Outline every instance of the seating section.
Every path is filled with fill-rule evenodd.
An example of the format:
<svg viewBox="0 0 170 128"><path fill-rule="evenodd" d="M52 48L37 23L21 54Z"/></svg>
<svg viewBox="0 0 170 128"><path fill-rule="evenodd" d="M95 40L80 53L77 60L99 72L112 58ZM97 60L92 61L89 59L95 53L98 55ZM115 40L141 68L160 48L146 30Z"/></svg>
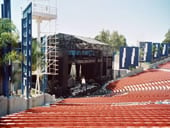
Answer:
<svg viewBox="0 0 170 128"><path fill-rule="evenodd" d="M100 104L96 105L96 104L87 105L77 104L78 105L70 104L65 105L61 104L63 105L53 105L49 107L41 107L33 108L23 112L7 116L0 119L0 127L3 128L10 128L14 127L16 128L21 127L19 128L27 127L32 128L39 127L37 128L44 127L42 128L49 127L54 127L75 128L79 127L94 128L99 128L101 127L106 128L104 127L109 128L117 126L124 126L137 127L141 126L142 127L157 126L161 127L166 126L170 126L170 105L160 105L162 104L157 105L153 104L145 105L118 106L116 106L108 104Z"/></svg>
<svg viewBox="0 0 170 128"><path fill-rule="evenodd" d="M81 104L87 103L91 104L92 103L100 104L103 103L108 104L112 103L129 102L156 102L161 101L163 102L165 100L169 100L170 98L170 90L155 90L153 91L143 91L127 93L122 95L118 95L110 97L99 97L83 98L69 98L62 101L59 103L66 103L64 104L75 103L73 104L79 103L83 103Z"/></svg>
<svg viewBox="0 0 170 128"><path fill-rule="evenodd" d="M127 77L111 83L106 87L112 91L112 93L102 96L95 97L73 98L68 98L56 103L51 105L47 107L38 107L34 108L18 113L13 114L0 118L0 128L36 128L34 127L43 128L49 127L52 128L56 127L73 128L84 128L82 127L91 128L96 128L127 127L131 128L136 127L170 127L170 71L168 71L153 69L148 70L133 76ZM170 64L169 62L164 65L160 65L161 68L168 67Z"/></svg>
<svg viewBox="0 0 170 128"><path fill-rule="evenodd" d="M114 90L118 88L121 88L127 86L138 85L149 84L160 83L165 81L165 84L168 80L170 83L170 72L167 72L154 69L150 69L150 70L145 71L136 75L128 77L122 79L109 84L108 87L110 89Z"/></svg>

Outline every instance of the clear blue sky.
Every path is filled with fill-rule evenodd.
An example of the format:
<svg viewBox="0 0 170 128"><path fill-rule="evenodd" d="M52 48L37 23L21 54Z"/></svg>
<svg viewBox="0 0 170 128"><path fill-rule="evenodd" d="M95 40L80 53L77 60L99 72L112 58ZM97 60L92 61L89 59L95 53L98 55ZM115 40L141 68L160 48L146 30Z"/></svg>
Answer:
<svg viewBox="0 0 170 128"><path fill-rule="evenodd" d="M137 41L146 41L161 42L164 38L165 33L170 29L170 0L57 0L58 17L57 24L57 32L61 32L78 35L90 37L95 37L95 35L99 33L102 29L107 29L111 31L117 31L125 36L127 40L128 44L133 44L135 45ZM12 0L12 19L17 26L20 32L21 9L21 5L23 8L29 0Z"/></svg>

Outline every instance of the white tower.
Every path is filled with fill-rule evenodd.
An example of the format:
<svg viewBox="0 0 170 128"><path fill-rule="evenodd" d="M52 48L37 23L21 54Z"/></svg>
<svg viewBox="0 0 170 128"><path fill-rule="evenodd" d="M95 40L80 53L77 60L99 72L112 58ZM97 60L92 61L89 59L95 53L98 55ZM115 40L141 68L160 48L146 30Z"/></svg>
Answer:
<svg viewBox="0 0 170 128"><path fill-rule="evenodd" d="M57 8L55 6L53 7L50 5L50 0L42 0L38 2L38 0L36 0L36 2L33 1L32 4L32 17L35 21L36 19L37 27L37 38L38 42L40 42L41 26L40 26L43 20L44 21L49 21L49 22L53 20L56 20L57 18ZM49 5L46 4L48 4L49 2Z"/></svg>

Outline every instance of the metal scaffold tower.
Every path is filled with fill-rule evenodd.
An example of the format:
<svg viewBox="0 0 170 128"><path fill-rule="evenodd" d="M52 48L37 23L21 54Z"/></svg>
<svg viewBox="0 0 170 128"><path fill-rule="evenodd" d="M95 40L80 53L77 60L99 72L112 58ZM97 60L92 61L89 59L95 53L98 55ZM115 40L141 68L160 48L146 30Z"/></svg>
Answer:
<svg viewBox="0 0 170 128"><path fill-rule="evenodd" d="M58 63L59 61L58 60L57 45L56 41L54 40L56 40L56 36L52 37L51 36L48 38L47 45L47 59L48 57L47 61L48 65L47 68L47 72L52 75L58 75L58 65L59 67Z"/></svg>
<svg viewBox="0 0 170 128"><path fill-rule="evenodd" d="M54 75L58 75L58 65L59 67L58 61L59 63L58 56L58 47L56 42L57 38L56 36L48 36L47 38L45 35L42 39L41 47L41 51L44 53L45 53L42 59L42 60L44 63L44 65L42 67L42 73L45 74Z"/></svg>

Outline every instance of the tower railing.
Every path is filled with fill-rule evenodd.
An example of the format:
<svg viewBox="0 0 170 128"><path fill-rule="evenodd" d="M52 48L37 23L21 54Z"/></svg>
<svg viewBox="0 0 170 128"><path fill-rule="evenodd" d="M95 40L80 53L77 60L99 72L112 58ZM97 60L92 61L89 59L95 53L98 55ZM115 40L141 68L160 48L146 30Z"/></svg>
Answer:
<svg viewBox="0 0 170 128"><path fill-rule="evenodd" d="M39 4L35 3L33 3L33 17L40 16L40 17L44 17L53 19L57 17L57 8L55 7L50 6L46 5Z"/></svg>

